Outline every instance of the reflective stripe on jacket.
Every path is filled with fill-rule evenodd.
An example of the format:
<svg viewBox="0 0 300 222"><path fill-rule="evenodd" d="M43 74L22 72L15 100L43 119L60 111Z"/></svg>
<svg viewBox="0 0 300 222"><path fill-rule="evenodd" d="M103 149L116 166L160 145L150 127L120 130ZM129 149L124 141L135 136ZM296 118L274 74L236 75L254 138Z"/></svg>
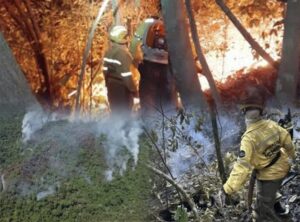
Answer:
<svg viewBox="0 0 300 222"><path fill-rule="evenodd" d="M249 125L242 138L239 156L227 181L223 186L226 193L229 194L236 192L243 186L252 170L257 169L257 179L262 180L276 180L285 177L290 167L289 162L289 158L295 158L295 149L288 131L281 127L276 122L269 120L261 120ZM280 158L272 166L265 168L275 157L278 152L282 152Z"/></svg>
<svg viewBox="0 0 300 222"><path fill-rule="evenodd" d="M103 61L103 65L102 69L106 78L112 78L116 80L118 80L131 92L136 92L138 87L137 86L133 77L132 62L132 58L129 52L126 48L125 46L113 43L112 44L112 45L107 51L104 56Z"/></svg>

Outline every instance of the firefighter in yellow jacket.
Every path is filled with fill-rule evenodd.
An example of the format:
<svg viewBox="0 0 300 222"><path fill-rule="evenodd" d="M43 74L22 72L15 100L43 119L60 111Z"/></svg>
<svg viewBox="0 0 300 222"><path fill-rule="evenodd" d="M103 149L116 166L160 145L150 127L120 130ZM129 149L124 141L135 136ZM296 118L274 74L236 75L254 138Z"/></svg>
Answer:
<svg viewBox="0 0 300 222"><path fill-rule="evenodd" d="M274 206L276 197L276 193L279 189L283 179L287 174L290 168L289 159L295 158L295 150L290 135L287 130L281 127L276 122L262 119L262 114L264 101L260 95L253 91L243 102L241 108L245 116L246 126L247 128L242 137L239 156L227 181L223 187L224 192L229 195L237 191L243 186L252 170L256 170L257 186L256 206L253 213L254 221L275 221L274 217L277 217L274 210Z"/></svg>
<svg viewBox="0 0 300 222"><path fill-rule="evenodd" d="M138 91L138 82L139 74L137 70L133 64L133 60L129 51L127 47L128 40L128 36L127 29L123 26L114 26L111 30L109 34L110 42L110 46L106 52L103 59L103 71L105 79L107 89L108 93L108 99L110 106L111 113L129 112L132 110L133 102L133 98L137 97Z"/></svg>

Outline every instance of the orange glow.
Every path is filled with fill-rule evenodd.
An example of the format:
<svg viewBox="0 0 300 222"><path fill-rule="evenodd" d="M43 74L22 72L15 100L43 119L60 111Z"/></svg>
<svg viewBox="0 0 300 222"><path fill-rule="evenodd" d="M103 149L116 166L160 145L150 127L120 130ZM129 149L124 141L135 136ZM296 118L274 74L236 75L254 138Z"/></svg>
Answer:
<svg viewBox="0 0 300 222"><path fill-rule="evenodd" d="M233 74L239 70L244 69L245 73L250 70L254 68L263 67L269 64L261 57L254 58L251 47L249 44L232 24L230 24L227 29L227 37L226 44L228 45L228 49L221 53L216 50L212 50L205 54L208 63L212 72L214 79L221 82L225 81L227 77ZM264 40L259 33L262 33L263 29L272 29L271 24L262 24L261 26L251 30L251 34L258 42L269 54L274 60L278 60L280 57L278 52L280 51L283 32L282 28L276 36L266 36ZM203 90L210 88L205 78L203 76L199 78ZM216 36L214 41L218 42L221 38ZM266 44L269 48L265 48Z"/></svg>

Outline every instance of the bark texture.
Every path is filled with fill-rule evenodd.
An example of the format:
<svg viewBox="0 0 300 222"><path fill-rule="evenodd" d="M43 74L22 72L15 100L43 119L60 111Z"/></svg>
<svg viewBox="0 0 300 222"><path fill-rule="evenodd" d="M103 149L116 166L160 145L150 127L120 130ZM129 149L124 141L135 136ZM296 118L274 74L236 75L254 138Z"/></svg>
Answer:
<svg viewBox="0 0 300 222"><path fill-rule="evenodd" d="M188 27L186 21L186 13L184 9L184 2L181 0L172 1L166 0L162 0L161 2L164 21L165 22L168 47L174 78L175 76L176 85L181 98L182 103L185 108L203 108L205 103L203 97L200 84L197 75L197 71L192 52L191 45L188 34Z"/></svg>
<svg viewBox="0 0 300 222"><path fill-rule="evenodd" d="M287 9L286 16L284 22L284 36L283 41L282 56L277 83L276 90L276 95L281 103L286 103L294 101L299 95L297 97L297 86L299 86L299 68L300 46L300 19L299 15L300 9L300 0L289 0L287 4ZM290 100L288 102L287 98Z"/></svg>

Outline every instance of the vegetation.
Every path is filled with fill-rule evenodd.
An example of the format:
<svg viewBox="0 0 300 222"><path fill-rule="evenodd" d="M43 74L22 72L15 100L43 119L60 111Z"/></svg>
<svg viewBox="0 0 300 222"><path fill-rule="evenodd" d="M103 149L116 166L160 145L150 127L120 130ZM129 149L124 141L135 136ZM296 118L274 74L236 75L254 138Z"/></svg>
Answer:
<svg viewBox="0 0 300 222"><path fill-rule="evenodd" d="M45 1L36 1L28 0L24 1L16 0L10 1L0 0L0 30L4 35L31 86L33 91L41 101L47 101L56 107L70 108L74 106L75 96L74 92L77 86L83 52L86 45L90 27L101 4L98 0L87 2L82 0L72 1L53 0ZM227 59L231 63L223 64L225 66L231 65L232 50L238 45L232 38L232 32L236 37L238 32L233 32L234 29L218 5L209 1L202 1L192 0L192 4L199 36L205 56L214 56L214 60L208 60L209 65L213 68L222 67L222 60ZM268 53L280 54L281 35L283 28L282 22L284 5L278 1L241 1L227 0L226 4L257 41L265 48ZM111 7L103 16L96 32L86 66L86 75L83 86L84 95L81 99L81 103L85 111L100 104L105 104L106 97L103 92L103 77L101 73L101 60L106 47L107 33L113 22L113 15ZM142 0L140 1L120 1L119 13L122 23L132 30L145 18L152 15L161 17L159 0ZM214 77L222 75L222 69L213 70ZM234 57L241 52L236 48ZM253 57L258 58L255 52Z"/></svg>
<svg viewBox="0 0 300 222"><path fill-rule="evenodd" d="M1 222L36 221L54 222L81 221L145 221L149 220L148 202L150 195L149 172L141 163L146 162L149 156L149 150L148 146L145 142L141 141L140 145L141 151L138 164L133 171L130 167L123 176L117 176L110 183L104 179L104 172L106 169L106 163L103 157L103 151L100 146L105 138L101 137L95 143L90 141L94 138L80 138L81 143L78 156L75 158L70 158L71 153L68 153L69 146L64 146L60 138L56 138L56 142L50 139L45 139L45 144L36 144L33 142L26 146L21 143L21 126L20 126L22 115L8 119L1 118L1 126L0 130L1 134L1 161L0 169L7 183L9 183L6 191L0 193L0 200ZM50 151L58 147L60 155L55 158L66 158L65 174L61 174L54 168L49 168L48 162L44 154L52 155L56 152ZM45 126L40 132L40 136L47 135L46 132L54 128L58 130L63 127L66 123L62 122L56 122ZM39 198L43 191L47 191L52 189L55 191L42 198ZM35 152L30 152L31 148ZM30 187L25 185L30 183Z"/></svg>

